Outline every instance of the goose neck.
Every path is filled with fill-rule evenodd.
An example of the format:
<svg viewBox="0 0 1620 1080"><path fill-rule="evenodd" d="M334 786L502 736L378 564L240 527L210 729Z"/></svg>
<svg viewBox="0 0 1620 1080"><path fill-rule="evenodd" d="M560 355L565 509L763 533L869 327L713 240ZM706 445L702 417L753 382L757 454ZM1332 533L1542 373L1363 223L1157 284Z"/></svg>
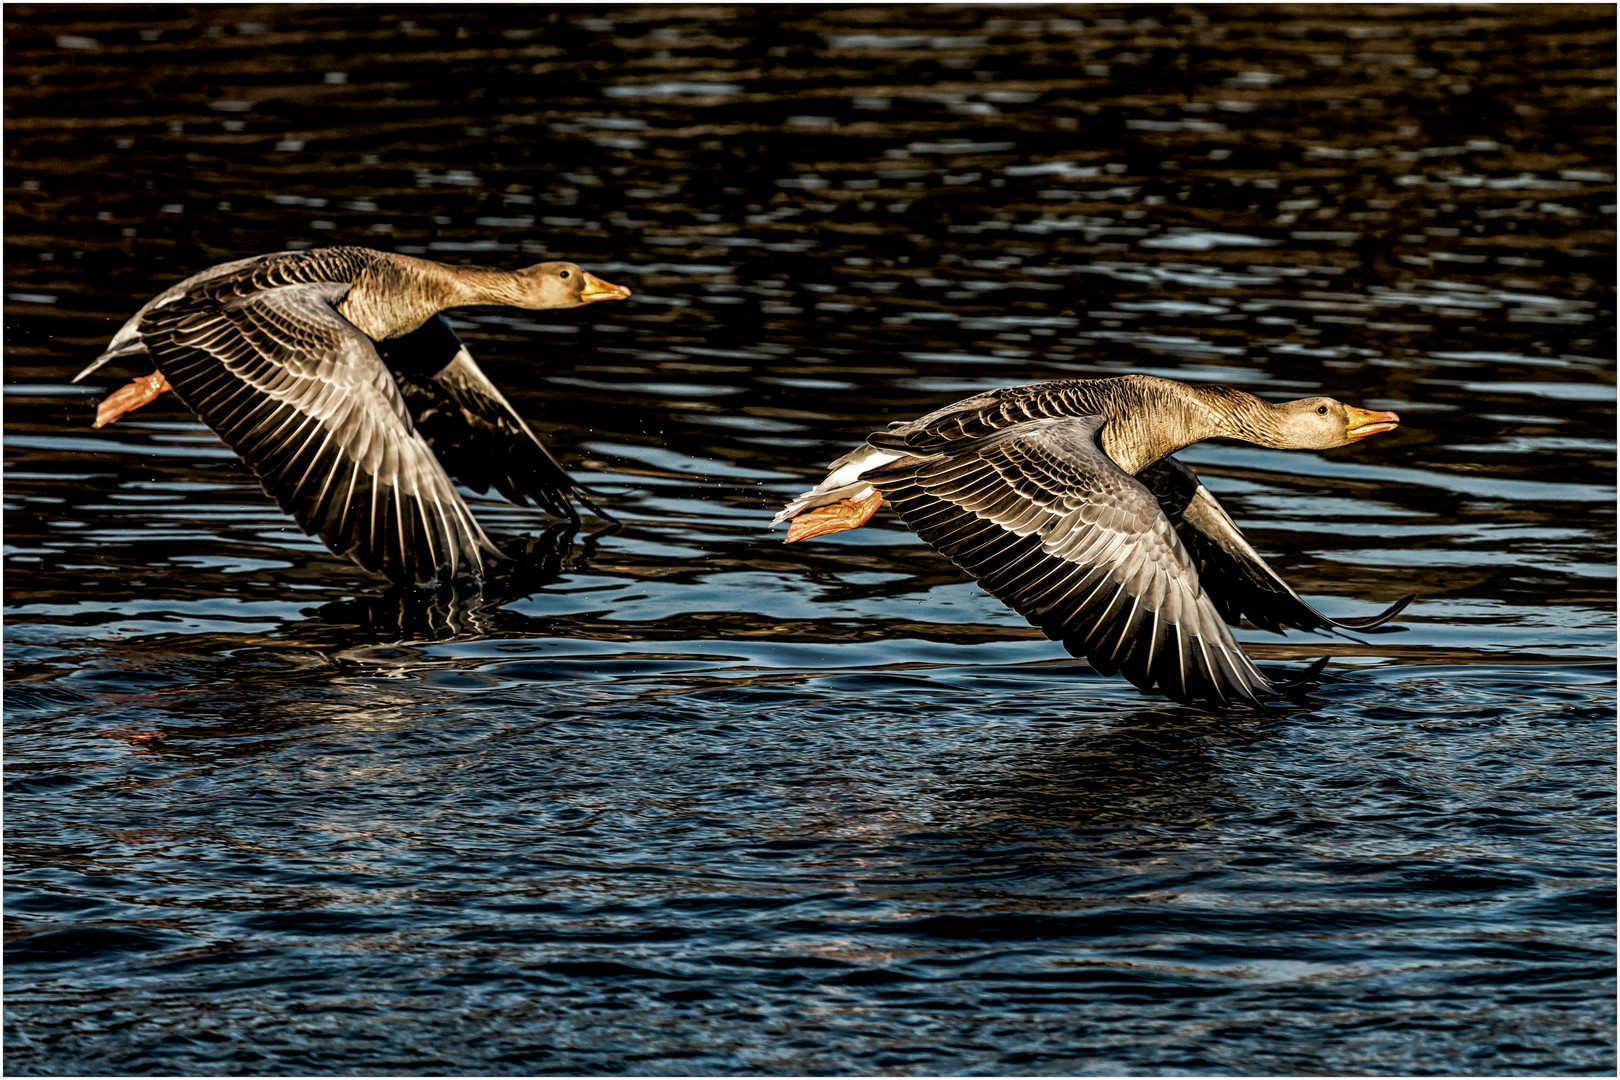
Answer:
<svg viewBox="0 0 1620 1080"><path fill-rule="evenodd" d="M412 332L433 316L456 307L512 304L521 299L516 272L474 267L455 267L399 254L380 259L355 279L339 310L343 315L374 340L385 340Z"/></svg>
<svg viewBox="0 0 1620 1080"><path fill-rule="evenodd" d="M1186 447L1211 438L1235 438L1257 443L1266 427L1266 403L1245 392L1221 386L1196 386L1150 377L1131 377L1103 432L1103 448L1126 472L1133 474L1162 458Z"/></svg>

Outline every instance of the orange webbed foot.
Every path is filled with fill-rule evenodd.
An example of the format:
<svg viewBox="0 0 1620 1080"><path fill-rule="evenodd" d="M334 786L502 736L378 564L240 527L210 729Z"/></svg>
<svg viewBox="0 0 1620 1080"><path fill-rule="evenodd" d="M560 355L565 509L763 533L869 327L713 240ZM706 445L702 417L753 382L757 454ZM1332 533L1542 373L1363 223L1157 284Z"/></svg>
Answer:
<svg viewBox="0 0 1620 1080"><path fill-rule="evenodd" d="M123 416L144 406L172 387L161 372L154 372L148 375L137 379L108 396L98 405L94 428L100 428L115 422Z"/></svg>
<svg viewBox="0 0 1620 1080"><path fill-rule="evenodd" d="M864 524L883 503L882 493L874 489L869 496L859 499L848 499L804 513L793 519L784 544L857 528Z"/></svg>

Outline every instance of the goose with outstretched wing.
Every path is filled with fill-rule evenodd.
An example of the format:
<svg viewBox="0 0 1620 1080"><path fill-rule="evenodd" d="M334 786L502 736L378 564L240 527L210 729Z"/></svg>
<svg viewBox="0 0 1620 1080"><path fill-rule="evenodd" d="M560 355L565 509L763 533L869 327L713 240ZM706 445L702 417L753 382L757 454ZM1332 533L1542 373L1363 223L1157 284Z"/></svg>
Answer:
<svg viewBox="0 0 1620 1080"><path fill-rule="evenodd" d="M577 521L574 499L604 517L481 370L440 313L455 307L491 305L547 310L628 297L631 293L565 262L542 263L517 271L459 267L363 248L337 247L270 254L215 266L173 286L140 308L75 383L113 360L138 360L157 369L113 393L99 405L95 427L105 426L170 389L243 459L282 509L334 551L397 582L422 582L484 576L489 563L503 558L472 515L451 477L482 493L492 487L508 499Z"/></svg>
<svg viewBox="0 0 1620 1080"><path fill-rule="evenodd" d="M868 437L866 444L833 464L827 479L779 512L774 523L790 521L789 542L860 526L886 499L917 534L1046 634L1105 674L1122 673L1136 685L1184 701L1260 704L1287 689L1254 666L1228 629L1244 616L1263 629L1378 631L1413 599L1409 595L1374 617L1336 621L1316 611L1271 570L1192 471L1169 455L1206 438L1232 438L1274 448L1323 449L1342 446L1398 426L1396 413L1355 408L1324 396L1274 404L1227 386L1197 386L1146 376L1019 385L982 394Z"/></svg>

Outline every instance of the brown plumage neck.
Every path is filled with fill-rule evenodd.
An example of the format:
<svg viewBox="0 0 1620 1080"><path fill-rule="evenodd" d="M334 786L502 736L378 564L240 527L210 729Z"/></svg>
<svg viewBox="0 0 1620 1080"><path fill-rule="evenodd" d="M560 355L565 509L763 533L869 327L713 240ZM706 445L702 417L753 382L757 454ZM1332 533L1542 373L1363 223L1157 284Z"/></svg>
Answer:
<svg viewBox="0 0 1620 1080"><path fill-rule="evenodd" d="M357 276L338 309L341 314L375 341L397 337L417 329L429 318L452 308L485 305L525 306L522 274L506 270L453 266L394 253L378 253L378 258Z"/></svg>
<svg viewBox="0 0 1620 1080"><path fill-rule="evenodd" d="M1276 426L1270 415L1272 405L1244 391L1217 385L1191 385L1149 376L1129 376L1113 381L1116 389L1098 411L1110 419L1100 436L1104 450L1126 473L1134 474L1166 456L1195 443L1212 438L1231 438L1266 446L1276 445Z"/></svg>

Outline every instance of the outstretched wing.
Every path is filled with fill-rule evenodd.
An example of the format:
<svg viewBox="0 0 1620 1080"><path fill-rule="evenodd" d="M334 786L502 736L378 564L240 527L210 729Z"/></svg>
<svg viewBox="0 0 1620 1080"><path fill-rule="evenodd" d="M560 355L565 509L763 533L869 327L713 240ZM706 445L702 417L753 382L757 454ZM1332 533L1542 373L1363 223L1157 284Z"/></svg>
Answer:
<svg viewBox="0 0 1620 1080"><path fill-rule="evenodd" d="M503 497L519 505L535 503L555 515L578 521L569 499L570 494L588 503L574 482L476 363L443 317L435 316L413 333L380 343L377 350L396 380L415 425L453 477L481 494L494 487Z"/></svg>
<svg viewBox="0 0 1620 1080"><path fill-rule="evenodd" d="M1225 510L1188 467L1169 456L1139 472L1136 477L1151 490L1196 563L1203 586L1226 621L1235 626L1245 614L1256 627L1280 633L1290 626L1306 630L1351 630L1361 632L1391 632L1405 629L1383 625L1402 611L1415 597L1409 594L1379 614L1363 618L1333 619L1315 610L1276 574L1248 543Z"/></svg>
<svg viewBox="0 0 1620 1080"><path fill-rule="evenodd" d="M1180 701L1257 702L1278 690L1241 651L1208 595L1201 590L1195 565L1150 491L1110 460L1096 441L1104 421L1098 416L1032 420L980 438L962 438L931 454L902 458L862 477L883 493L915 532L1042 631L1105 674L1121 672L1142 689L1158 688Z"/></svg>
<svg viewBox="0 0 1620 1080"><path fill-rule="evenodd" d="M141 329L147 316L155 310L202 292L221 302L259 290L294 284L350 282L377 259L378 253L365 248L333 247L261 254L212 266L164 290L147 302L124 323L102 354L70 380L76 384L113 360L132 358L147 353Z"/></svg>
<svg viewBox="0 0 1620 1080"><path fill-rule="evenodd" d="M307 532L319 535L329 548L399 582L482 574L487 560L502 558L475 521L426 442L416 432L398 390L370 340L333 308L349 286L341 282L287 284L237 296L198 289L148 310L140 322L140 339L178 396L249 464L265 489Z"/></svg>

